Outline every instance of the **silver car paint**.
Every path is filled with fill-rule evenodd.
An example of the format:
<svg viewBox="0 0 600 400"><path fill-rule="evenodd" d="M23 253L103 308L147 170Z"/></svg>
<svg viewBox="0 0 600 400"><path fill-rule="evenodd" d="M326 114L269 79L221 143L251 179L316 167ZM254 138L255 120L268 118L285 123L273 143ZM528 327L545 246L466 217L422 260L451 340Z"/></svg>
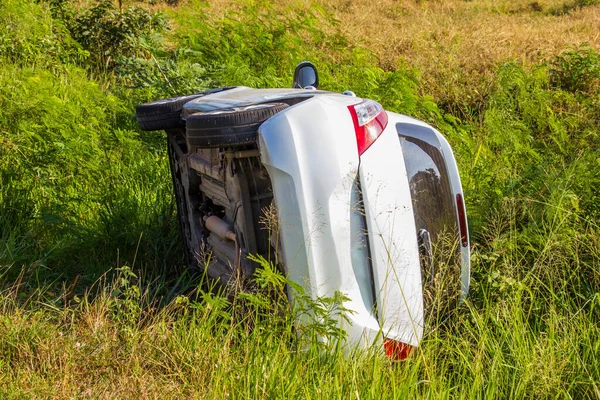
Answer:
<svg viewBox="0 0 600 400"><path fill-rule="evenodd" d="M397 134L393 122L359 160L357 151L355 131L347 106L359 102L356 98L323 94L293 106L269 119L259 128L259 147L263 163L271 176L275 201L281 223L280 230L285 265L290 278L302 285L310 296L331 296L338 290L350 299L345 306L352 310L349 326L343 326L349 334L349 343L367 346L386 337L416 346L423 335L423 311L419 260L410 194ZM355 203L357 179L360 183L360 195L364 203L364 211ZM366 221L367 235L360 223L361 213ZM369 277L373 269L373 289ZM374 291L375 297L368 295Z"/></svg>

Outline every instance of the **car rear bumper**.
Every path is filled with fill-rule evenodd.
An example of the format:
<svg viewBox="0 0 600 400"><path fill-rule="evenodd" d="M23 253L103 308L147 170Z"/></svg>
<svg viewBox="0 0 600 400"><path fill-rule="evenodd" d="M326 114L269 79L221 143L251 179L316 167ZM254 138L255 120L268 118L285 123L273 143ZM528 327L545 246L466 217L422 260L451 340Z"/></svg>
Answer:
<svg viewBox="0 0 600 400"><path fill-rule="evenodd" d="M350 300L344 306L353 311L348 317L351 323L339 322L347 333L350 345L369 346L382 342L384 337L417 346L423 334L423 306L419 258L410 193L400 145L394 124L390 123L380 137L362 156L358 156L354 127L347 106L361 100L356 98L343 99L321 95L293 106L266 121L259 130L259 145L262 161L270 175L280 222L279 228L285 268L289 278L300 284L310 297L331 296L340 291Z"/></svg>

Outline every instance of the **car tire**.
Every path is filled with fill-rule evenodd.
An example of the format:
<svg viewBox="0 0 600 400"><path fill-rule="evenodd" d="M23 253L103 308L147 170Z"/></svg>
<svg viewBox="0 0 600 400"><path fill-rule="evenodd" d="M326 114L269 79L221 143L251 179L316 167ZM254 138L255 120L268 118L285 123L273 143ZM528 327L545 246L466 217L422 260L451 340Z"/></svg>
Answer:
<svg viewBox="0 0 600 400"><path fill-rule="evenodd" d="M286 103L265 103L252 105L227 108L204 112L199 112L186 117L186 136L190 146L207 148L237 146L254 142L260 125L269 118L288 107Z"/></svg>
<svg viewBox="0 0 600 400"><path fill-rule="evenodd" d="M182 161L178 155L176 148L179 137L183 141L183 134L174 134L171 130L167 135L167 145L169 162L172 179L179 222L180 233L183 240L184 250L184 256L185 262L188 267L193 272L197 271L199 263L196 256L193 251L192 236L192 229L190 222L185 191L182 180ZM183 129L179 130L183 133Z"/></svg>
<svg viewBox="0 0 600 400"><path fill-rule="evenodd" d="M163 130L175 128L184 126L181 117L181 112L184 104L190 101L203 96L200 92L199 94L188 95L153 101L148 103L141 104L136 107L136 118L139 126L143 131Z"/></svg>
<svg viewBox="0 0 600 400"><path fill-rule="evenodd" d="M220 92L234 88L234 86L227 86L208 90L194 94L153 101L136 106L136 118L139 126L143 131L164 130L186 126L181 119L181 112L185 103L207 95Z"/></svg>

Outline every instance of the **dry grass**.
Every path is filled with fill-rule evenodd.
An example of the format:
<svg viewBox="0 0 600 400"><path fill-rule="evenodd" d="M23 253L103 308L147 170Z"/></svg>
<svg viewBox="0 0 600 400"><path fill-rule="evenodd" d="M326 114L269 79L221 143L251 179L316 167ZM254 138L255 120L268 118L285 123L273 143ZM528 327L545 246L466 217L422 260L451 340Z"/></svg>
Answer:
<svg viewBox="0 0 600 400"><path fill-rule="evenodd" d="M436 1L414 0L329 0L317 2L334 12L337 19L341 21L339 28L354 43L361 44L375 53L380 60L380 66L384 69L393 69L400 60L405 60L422 74L424 93L432 96L442 105L464 101L474 104L484 98L490 77L500 64L509 61L517 61L527 65L546 60L567 48L589 43L592 48L600 48L600 5L573 8L563 15L555 15L574 3L570 0L499 0L440 0ZM212 15L218 16L231 9L235 9L236 3L230 0L209 0ZM287 0L279 4L298 4Z"/></svg>

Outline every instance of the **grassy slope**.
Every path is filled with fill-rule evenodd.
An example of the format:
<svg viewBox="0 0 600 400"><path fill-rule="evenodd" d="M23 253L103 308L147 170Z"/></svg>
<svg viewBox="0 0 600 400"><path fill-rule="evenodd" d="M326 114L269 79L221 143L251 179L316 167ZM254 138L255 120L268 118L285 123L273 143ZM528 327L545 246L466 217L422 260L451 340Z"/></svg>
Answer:
<svg viewBox="0 0 600 400"><path fill-rule="evenodd" d="M556 58L558 53L586 41L598 48L593 22L600 9L591 2L499 2L334 2L324 6L268 4L190 1L178 7L152 6L166 11L173 28L160 43L160 29L141 18L135 45L96 52L97 44L86 46L85 24L69 15L79 9L52 10L48 5L6 0L0 6L0 102L2 106L0 142L0 294L0 395L4 398L50 397L134 398L185 397L213 398L600 397L599 333L600 251L598 187L599 109L598 53L591 52ZM138 133L131 113L136 102L216 85L233 84L288 86L294 64L304 58L317 60L326 90L354 89L359 95L379 99L390 109L421 117L445 132L456 151L465 187L473 242L473 284L469 301L450 322L430 333L409 362L393 365L371 355L347 359L331 348L327 356L314 342L308 352L297 352L288 314L281 316L256 298L244 298L232 307L217 297L176 296L195 283L180 275L182 261L161 134ZM390 23L369 25L362 18L375 17ZM117 53L127 61L114 66ZM135 264L116 271L109 268Z"/></svg>
<svg viewBox="0 0 600 400"><path fill-rule="evenodd" d="M450 106L463 102L479 104L488 96L495 71L503 63L514 60L529 65L548 60L567 48L587 43L594 49L600 49L600 37L597 32L597 22L600 17L600 8L594 5L595 1L544 0L538 1L523 0L497 1L482 0L474 1L453 0L421 1L399 1L391 0L361 1L334 0L321 3L341 22L340 31L354 43L361 43L378 57L380 66L388 70L396 68L399 61L405 60L419 71L422 78L422 92L432 96L439 103ZM210 0L211 4L216 15L221 15L231 8L236 8L235 3L227 0ZM586 3L593 6L579 6Z"/></svg>

